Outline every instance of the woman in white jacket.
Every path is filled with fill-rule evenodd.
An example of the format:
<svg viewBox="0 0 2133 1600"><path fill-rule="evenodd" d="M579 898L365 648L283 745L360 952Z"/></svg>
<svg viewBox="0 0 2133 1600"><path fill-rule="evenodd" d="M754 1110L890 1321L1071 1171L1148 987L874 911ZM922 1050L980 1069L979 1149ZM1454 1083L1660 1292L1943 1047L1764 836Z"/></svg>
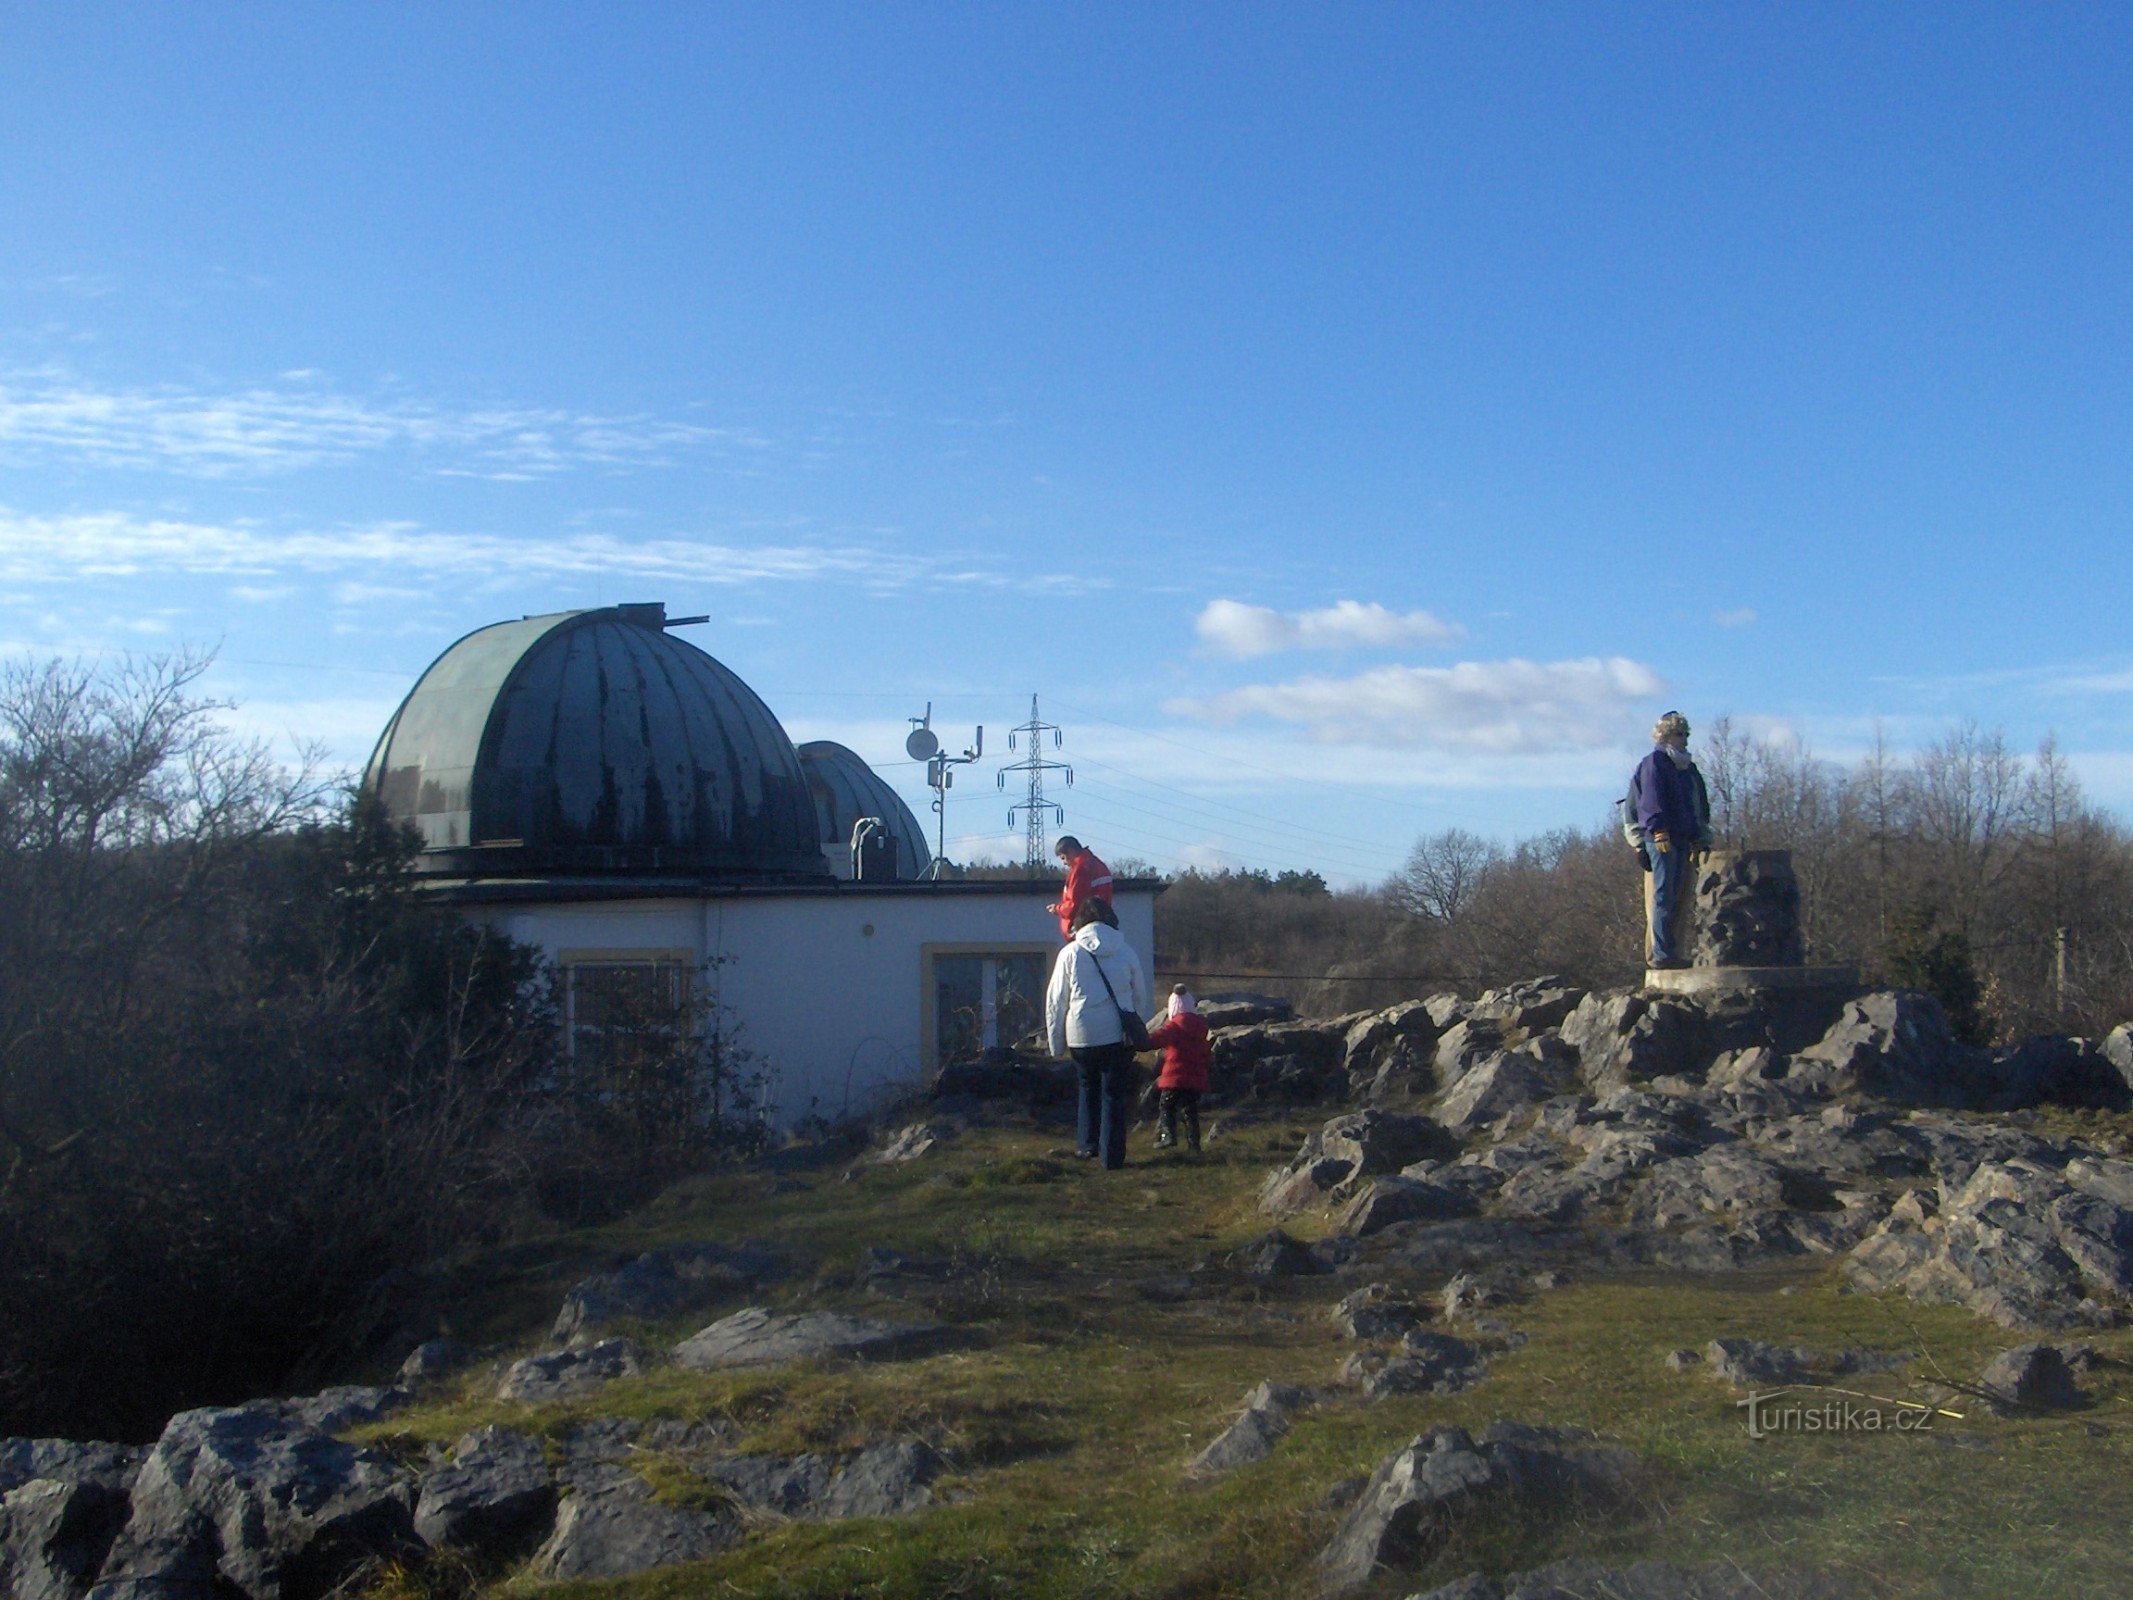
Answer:
<svg viewBox="0 0 2133 1600"><path fill-rule="evenodd" d="M1072 935L1056 958L1047 993L1046 1014L1049 1047L1053 1056L1071 1056L1080 1072L1077 1156L1101 1159L1106 1169L1124 1166L1126 1102L1134 1054L1124 1041L1120 1010L1141 1013L1148 1004L1139 956L1105 916L1110 907L1095 899L1075 908Z"/></svg>

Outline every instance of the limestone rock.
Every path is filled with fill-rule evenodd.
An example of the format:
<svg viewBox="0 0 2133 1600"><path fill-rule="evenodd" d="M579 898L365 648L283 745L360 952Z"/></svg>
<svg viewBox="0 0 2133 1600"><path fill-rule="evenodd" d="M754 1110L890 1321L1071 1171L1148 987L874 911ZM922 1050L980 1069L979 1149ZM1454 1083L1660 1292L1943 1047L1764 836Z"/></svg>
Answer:
<svg viewBox="0 0 2133 1600"><path fill-rule="evenodd" d="M1377 1099L1395 1093L1422 1094L1434 1087L1433 1057L1440 1030L1425 1001L1409 1001L1367 1015L1349 1027L1343 1041L1343 1066L1352 1094Z"/></svg>
<svg viewBox="0 0 2133 1600"><path fill-rule="evenodd" d="M1246 1394L1239 1415L1232 1425L1193 1458L1189 1470L1210 1476L1263 1460L1289 1428L1291 1415L1309 1403L1309 1396L1302 1389L1268 1380Z"/></svg>
<svg viewBox="0 0 2133 1600"><path fill-rule="evenodd" d="M526 1435L491 1425L467 1434L456 1443L451 1464L432 1473L423 1481L414 1514L416 1531L431 1545L467 1548L491 1557L523 1555L542 1542L553 1524L557 1497L553 1476L539 1443Z"/></svg>
<svg viewBox="0 0 2133 1600"><path fill-rule="evenodd" d="M1563 1085L1556 1076L1545 1070L1539 1052L1520 1051L1498 1054L1471 1068L1439 1101L1432 1112L1437 1121L1458 1135L1468 1135L1504 1116L1553 1097Z"/></svg>
<svg viewBox="0 0 2133 1600"><path fill-rule="evenodd" d="M145 1452L131 1447L56 1440L11 1439L0 1441L0 1593L18 1600L78 1600L96 1576L127 1517L129 1494Z"/></svg>
<svg viewBox="0 0 2133 1600"><path fill-rule="evenodd" d="M1350 1338L1367 1341L1396 1340L1419 1325L1426 1316L1420 1306L1398 1293L1388 1283L1372 1283L1345 1295L1332 1309L1332 1318Z"/></svg>
<svg viewBox="0 0 2133 1600"><path fill-rule="evenodd" d="M1980 1061L1972 1057L1969 1070L1971 1100L1990 1109L2013 1109L2047 1104L2057 1104L2096 1109L2119 1109L2129 1101L2128 1085L2114 1062L2097 1046L2086 1040L2062 1035L2038 1035L2009 1050L1999 1051Z"/></svg>
<svg viewBox="0 0 2133 1600"><path fill-rule="evenodd" d="M778 1363L834 1356L865 1360L892 1360L915 1354L943 1343L950 1330L938 1324L891 1324L826 1312L782 1314L761 1306L746 1308L705 1328L675 1346L671 1355L678 1364L696 1371Z"/></svg>
<svg viewBox="0 0 2133 1600"><path fill-rule="evenodd" d="M139 1447L106 1443L34 1438L0 1438L0 1492L7 1492L34 1479L99 1486L123 1495L129 1492L148 1452Z"/></svg>
<svg viewBox="0 0 2133 1600"><path fill-rule="evenodd" d="M595 1488L582 1489L563 1500L552 1534L533 1559L533 1570L538 1576L556 1579L614 1578L707 1558L739 1541L740 1529L732 1516L661 1504L652 1500L650 1485L625 1473Z"/></svg>
<svg viewBox="0 0 2133 1600"><path fill-rule="evenodd" d="M1627 1451L1602 1445L1581 1430L1552 1429L1498 1421L1477 1439L1459 1427L1439 1427L1421 1436L1382 1463L1320 1557L1322 1576L1330 1593L1348 1593L1367 1585L1380 1568L1406 1568L1427 1559L1443 1542L1450 1524L1461 1512L1485 1503L1509 1503L1536 1515L1565 1510L1578 1501L1605 1503L1621 1499L1632 1489L1637 1463Z"/></svg>
<svg viewBox="0 0 2133 1600"><path fill-rule="evenodd" d="M1588 1086L1601 1093L1663 1075L1691 1075L1707 1070L1712 1051L1706 1020L1699 1007L1676 997L1617 992L1610 995L1596 992L1585 997L1562 1023L1561 1038L1578 1053L1580 1075Z"/></svg>
<svg viewBox="0 0 2133 1600"><path fill-rule="evenodd" d="M1919 1226L1893 1214L1849 1254L1845 1269L1854 1286L1871 1291L1895 1289L1927 1302L1964 1305L2009 1328L2073 1326L2098 1319L2091 1290L2119 1296L2133 1289L2133 1210L2069 1182L2064 1175L2036 1162L2018 1159L1980 1162L1952 1192L1946 1182L1939 1210Z"/></svg>
<svg viewBox="0 0 2133 1600"><path fill-rule="evenodd" d="M1486 1359L1479 1347L1463 1339L1425 1329L1411 1329L1402 1337L1399 1353L1362 1379L1365 1397L1375 1400L1401 1394L1426 1393L1455 1394L1475 1385L1487 1375Z"/></svg>
<svg viewBox="0 0 2133 1600"><path fill-rule="evenodd" d="M1198 1002L1199 1013L1206 1019L1211 1029L1238 1027L1289 1021L1293 1015L1292 1003L1283 997L1242 993L1201 996Z"/></svg>
<svg viewBox="0 0 2133 1600"><path fill-rule="evenodd" d="M1531 1035L1559 1027L1586 996L1587 991L1552 975L1530 979L1482 993L1472 1004L1469 1015L1494 1020L1506 1033L1516 1031Z"/></svg>
<svg viewBox="0 0 2133 1600"><path fill-rule="evenodd" d="M2121 1023L2104 1038L2098 1047L2098 1052L2117 1074L2127 1093L2133 1093L2133 1024Z"/></svg>
<svg viewBox="0 0 2133 1600"><path fill-rule="evenodd" d="M681 1243L650 1250L618 1270L583 1279L568 1293L550 1334L552 1344L565 1345L585 1343L620 1321L665 1319L701 1309L726 1296L740 1293L778 1270L777 1256L762 1248L733 1248L711 1243Z"/></svg>
<svg viewBox="0 0 2133 1600"><path fill-rule="evenodd" d="M1478 1208L1471 1190L1399 1176L1384 1176L1369 1183L1336 1218L1340 1231L1358 1237L1366 1237L1396 1224L1417 1221L1439 1221L1472 1215Z"/></svg>
<svg viewBox="0 0 2133 1600"><path fill-rule="evenodd" d="M1499 1053L1504 1047L1504 1026L1493 1018L1471 1015L1447 1028L1438 1041L1433 1062L1437 1081L1447 1088L1453 1087L1474 1067Z"/></svg>
<svg viewBox="0 0 2133 1600"><path fill-rule="evenodd" d="M439 1338L423 1342L410 1352L398 1370L397 1376L402 1384L419 1384L434 1381L464 1368L475 1359L473 1350L451 1339Z"/></svg>
<svg viewBox="0 0 2133 1600"><path fill-rule="evenodd" d="M625 1339L610 1339L588 1346L525 1358L510 1365L499 1385L496 1397L530 1404L582 1397L617 1379L639 1375L645 1368L645 1354L635 1342Z"/></svg>
<svg viewBox="0 0 2133 1600"><path fill-rule="evenodd" d="M1316 1275L1326 1271L1325 1265L1303 1244L1278 1228L1230 1254L1228 1263L1254 1280Z"/></svg>
<svg viewBox="0 0 2133 1600"><path fill-rule="evenodd" d="M1824 1068L1833 1091L1860 1092L1915 1104L1951 1104L1963 1099L1967 1055L1936 999L1919 991L1880 991L1848 1003L1824 1038L1797 1054L1800 1066Z"/></svg>
<svg viewBox="0 0 2133 1600"><path fill-rule="evenodd" d="M2088 1397L2080 1390L2062 1350L2050 1344L2030 1343L2001 1353L1987 1365L1978 1384L1992 1396L1995 1408L2004 1412L2028 1412L2075 1407L2084 1404Z"/></svg>
<svg viewBox="0 0 2133 1600"><path fill-rule="evenodd" d="M173 1418L148 1456L133 1489L131 1514L92 1592L100 1600L128 1597L234 1594L253 1600L320 1600L371 1558L403 1554L419 1548L412 1521L413 1484L391 1459L294 1424L271 1405L185 1412Z"/></svg>
<svg viewBox="0 0 2133 1600"><path fill-rule="evenodd" d="M883 1148L871 1157L878 1164L895 1164L917 1159L954 1137L955 1129L948 1123L921 1123L908 1124L894 1134Z"/></svg>
<svg viewBox="0 0 2133 1600"><path fill-rule="evenodd" d="M1333 1192L1354 1174L1353 1161L1313 1156L1272 1173L1260 1192L1260 1208L1270 1216L1286 1216L1324 1203Z"/></svg>
<svg viewBox="0 0 2133 1600"><path fill-rule="evenodd" d="M829 1459L812 1453L793 1458L754 1456L731 1457L710 1463L703 1469L706 1476L725 1485L744 1505L790 1518L808 1517L828 1488L835 1467Z"/></svg>
<svg viewBox="0 0 2133 1600"><path fill-rule="evenodd" d="M889 1441L867 1447L836 1473L816 1504L816 1514L826 1519L897 1516L917 1511L934 1502L929 1486L947 1464L929 1445L915 1441Z"/></svg>
<svg viewBox="0 0 2133 1600"><path fill-rule="evenodd" d="M1372 1108L1331 1119L1317 1136L1322 1157L1350 1162L1353 1177L1393 1174L1425 1157L1455 1155L1456 1148L1439 1125L1425 1116Z"/></svg>

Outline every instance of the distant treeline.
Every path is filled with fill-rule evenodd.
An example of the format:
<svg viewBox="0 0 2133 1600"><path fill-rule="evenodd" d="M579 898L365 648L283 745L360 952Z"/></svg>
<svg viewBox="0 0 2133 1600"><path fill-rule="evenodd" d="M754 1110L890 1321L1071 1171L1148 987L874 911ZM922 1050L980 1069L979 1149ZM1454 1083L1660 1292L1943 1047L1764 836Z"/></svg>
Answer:
<svg viewBox="0 0 2133 1600"><path fill-rule="evenodd" d="M148 1438L173 1409L280 1391L342 1362L382 1279L463 1246L610 1212L741 1126L721 1126L735 1064L706 1054L674 1014L616 1017L600 1061L565 1057L548 978L528 951L474 929L413 893L411 841L381 814L226 732L195 689L204 661L185 657L92 670L59 665L0 667L0 1433Z"/></svg>

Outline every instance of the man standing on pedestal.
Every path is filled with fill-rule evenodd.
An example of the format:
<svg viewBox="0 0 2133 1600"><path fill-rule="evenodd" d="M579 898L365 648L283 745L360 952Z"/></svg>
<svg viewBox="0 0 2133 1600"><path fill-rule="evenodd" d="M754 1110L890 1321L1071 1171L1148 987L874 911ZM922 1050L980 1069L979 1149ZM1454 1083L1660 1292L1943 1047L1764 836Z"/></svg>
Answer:
<svg viewBox="0 0 2133 1600"><path fill-rule="evenodd" d="M1654 751L1640 763L1631 780L1629 801L1650 856L1648 966L1658 971L1688 966L1685 947L1692 855L1709 843L1709 800L1704 780L1688 753L1689 722L1679 711L1668 711L1653 728Z"/></svg>

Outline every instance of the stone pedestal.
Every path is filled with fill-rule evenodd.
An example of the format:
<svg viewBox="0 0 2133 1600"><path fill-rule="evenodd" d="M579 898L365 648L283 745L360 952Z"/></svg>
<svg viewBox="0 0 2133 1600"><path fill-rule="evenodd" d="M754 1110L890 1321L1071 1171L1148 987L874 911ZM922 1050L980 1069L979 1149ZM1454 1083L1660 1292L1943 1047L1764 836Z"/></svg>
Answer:
<svg viewBox="0 0 2133 1600"><path fill-rule="evenodd" d="M1694 880L1692 963L1688 968L1646 971L1646 990L1692 998L1714 1017L1735 1012L1756 1017L1759 1025L1792 1017L1802 1038L1817 1036L1826 1015L1858 986L1856 968L1805 965L1800 922L1800 897L1788 850L1708 851L1700 862Z"/></svg>
<svg viewBox="0 0 2133 1600"><path fill-rule="evenodd" d="M1695 878L1695 938L1691 960L1693 968L1797 968L1805 960L1800 925L1800 898L1789 850L1711 851L1703 857Z"/></svg>

